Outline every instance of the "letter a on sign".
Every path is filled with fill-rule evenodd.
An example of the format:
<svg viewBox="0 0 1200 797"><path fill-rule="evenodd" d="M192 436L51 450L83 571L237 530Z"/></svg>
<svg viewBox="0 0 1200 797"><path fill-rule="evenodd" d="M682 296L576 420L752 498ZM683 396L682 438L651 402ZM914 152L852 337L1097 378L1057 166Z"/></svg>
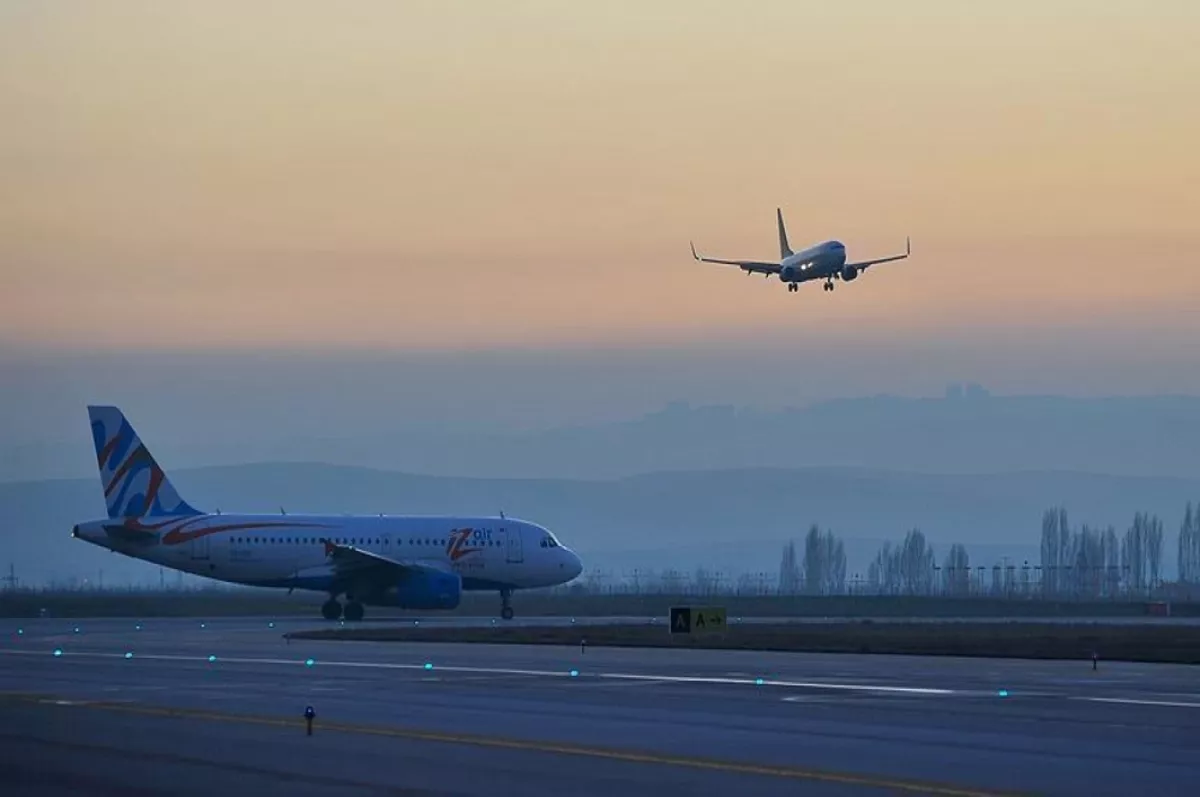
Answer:
<svg viewBox="0 0 1200 797"><path fill-rule="evenodd" d="M691 612L689 607L672 607L670 611L671 633L681 633L686 634L691 633Z"/></svg>

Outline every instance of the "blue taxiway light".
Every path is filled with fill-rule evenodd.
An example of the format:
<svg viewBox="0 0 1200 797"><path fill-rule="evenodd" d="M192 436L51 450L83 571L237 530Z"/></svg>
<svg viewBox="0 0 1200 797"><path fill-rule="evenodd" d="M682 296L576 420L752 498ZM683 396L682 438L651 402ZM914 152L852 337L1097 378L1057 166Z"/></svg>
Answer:
<svg viewBox="0 0 1200 797"><path fill-rule="evenodd" d="M424 665L424 669L428 671L433 669L433 664L427 661Z"/></svg>
<svg viewBox="0 0 1200 797"><path fill-rule="evenodd" d="M17 635L19 636L23 635L23 629L20 629L20 627L17 631Z"/></svg>
<svg viewBox="0 0 1200 797"><path fill-rule="evenodd" d="M208 663L212 663L216 662L217 658L215 655L210 655L208 658Z"/></svg>
<svg viewBox="0 0 1200 797"><path fill-rule="evenodd" d="M305 662L306 667L310 667L314 666L315 662L316 661L312 658L308 658Z"/></svg>
<svg viewBox="0 0 1200 797"><path fill-rule="evenodd" d="M201 629L205 629L207 624L202 622L200 625Z"/></svg>
<svg viewBox="0 0 1200 797"><path fill-rule="evenodd" d="M998 696L1003 698L1004 697L1008 697L1010 692L1006 689L1000 689L998 692Z"/></svg>
<svg viewBox="0 0 1200 797"><path fill-rule="evenodd" d="M60 657L63 653L61 649L55 649L52 654L56 657Z"/></svg>
<svg viewBox="0 0 1200 797"><path fill-rule="evenodd" d="M124 658L128 660L133 658L133 653L131 652L126 652L124 656Z"/></svg>
<svg viewBox="0 0 1200 797"><path fill-rule="evenodd" d="M268 625L268 627L273 629L275 627L275 623L274 622L270 622Z"/></svg>
<svg viewBox="0 0 1200 797"><path fill-rule="evenodd" d="M135 631L140 631L142 628L141 624L139 624L135 626Z"/></svg>
<svg viewBox="0 0 1200 797"><path fill-rule="evenodd" d="M81 633L80 632L80 628L75 626L73 630L75 634Z"/></svg>
<svg viewBox="0 0 1200 797"><path fill-rule="evenodd" d="M578 670L574 669L570 670L570 676L573 677L577 677L579 674Z"/></svg>
<svg viewBox="0 0 1200 797"><path fill-rule="evenodd" d="M756 685L763 685L764 683L764 679L760 677L761 678L756 678L756 682L755 680Z"/></svg>

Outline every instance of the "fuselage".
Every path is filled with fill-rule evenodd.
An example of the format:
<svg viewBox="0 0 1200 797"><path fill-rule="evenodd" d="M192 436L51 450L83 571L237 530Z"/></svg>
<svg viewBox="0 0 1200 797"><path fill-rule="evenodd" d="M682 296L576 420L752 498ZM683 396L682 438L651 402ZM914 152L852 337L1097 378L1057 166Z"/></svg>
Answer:
<svg viewBox="0 0 1200 797"><path fill-rule="evenodd" d="M510 590L553 586L573 580L582 570L580 558L540 525L512 518L435 516L254 515L205 514L192 516L108 519L87 522L74 527L72 535L112 551L166 567L230 583L332 592L337 588L326 542L347 546L401 562L427 565L460 576L462 590Z"/></svg>
<svg viewBox="0 0 1200 797"><path fill-rule="evenodd" d="M830 279L836 277L841 271L846 262L846 250L843 242L832 240L812 246L782 259L779 275L780 280L787 283L796 283L819 279Z"/></svg>

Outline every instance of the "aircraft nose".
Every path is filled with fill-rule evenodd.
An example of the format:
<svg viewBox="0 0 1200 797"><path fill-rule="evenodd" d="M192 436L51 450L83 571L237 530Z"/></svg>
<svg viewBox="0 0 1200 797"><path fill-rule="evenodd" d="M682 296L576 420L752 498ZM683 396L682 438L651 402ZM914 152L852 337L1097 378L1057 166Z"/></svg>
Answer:
<svg viewBox="0 0 1200 797"><path fill-rule="evenodd" d="M566 561L562 564L569 576L569 579L573 579L579 576L583 570L582 562L579 556L572 551L564 550Z"/></svg>

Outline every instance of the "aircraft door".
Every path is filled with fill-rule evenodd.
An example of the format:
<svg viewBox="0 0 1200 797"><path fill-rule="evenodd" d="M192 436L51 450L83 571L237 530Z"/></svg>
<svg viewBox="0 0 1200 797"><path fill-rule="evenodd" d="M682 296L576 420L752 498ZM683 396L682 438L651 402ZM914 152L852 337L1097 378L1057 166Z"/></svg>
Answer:
<svg viewBox="0 0 1200 797"><path fill-rule="evenodd" d="M194 561L207 561L210 557L210 536L206 534L197 537L190 541L189 545L190 549L190 558Z"/></svg>
<svg viewBox="0 0 1200 797"><path fill-rule="evenodd" d="M522 532L519 527L504 530L506 550L506 559L507 563L516 564L523 563L523 555Z"/></svg>

